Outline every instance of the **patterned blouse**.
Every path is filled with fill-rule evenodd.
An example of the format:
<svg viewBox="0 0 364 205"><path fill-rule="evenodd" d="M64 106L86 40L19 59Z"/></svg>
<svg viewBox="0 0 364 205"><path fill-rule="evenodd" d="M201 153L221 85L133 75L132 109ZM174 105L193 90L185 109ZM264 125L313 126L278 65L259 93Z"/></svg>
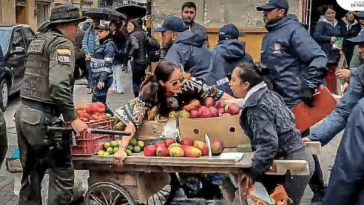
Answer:
<svg viewBox="0 0 364 205"><path fill-rule="evenodd" d="M182 92L174 94L173 96L167 99L167 104L171 111L177 111L181 110L183 106L187 104L193 99L202 99L208 97L212 97L215 101L220 99L224 93L223 91L217 89L216 86L209 86L196 79L192 77L184 81L181 88ZM117 109L114 114L125 126L130 122L132 122L136 128L141 125L144 119L146 119L148 111L152 110L152 106L143 101L138 97L127 102L124 106Z"/></svg>

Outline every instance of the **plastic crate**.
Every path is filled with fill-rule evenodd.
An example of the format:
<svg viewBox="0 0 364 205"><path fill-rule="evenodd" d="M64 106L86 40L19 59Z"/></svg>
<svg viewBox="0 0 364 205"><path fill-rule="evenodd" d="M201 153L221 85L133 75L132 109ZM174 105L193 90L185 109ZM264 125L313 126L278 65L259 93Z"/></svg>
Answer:
<svg viewBox="0 0 364 205"><path fill-rule="evenodd" d="M83 134L77 137L76 138L77 146L72 146L72 142L71 145L71 152L72 156L91 156L96 154L101 150L104 148L104 143L109 142L114 140L114 135L100 134L95 134L90 133L86 134ZM86 123L90 129L109 129L109 130L113 129L115 121L113 120L103 120L105 121L90 122Z"/></svg>

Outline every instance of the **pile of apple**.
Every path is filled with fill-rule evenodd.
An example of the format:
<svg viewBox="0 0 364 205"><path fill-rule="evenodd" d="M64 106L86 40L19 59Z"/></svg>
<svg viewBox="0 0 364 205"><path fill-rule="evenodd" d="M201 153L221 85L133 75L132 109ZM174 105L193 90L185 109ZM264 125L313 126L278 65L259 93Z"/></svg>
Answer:
<svg viewBox="0 0 364 205"><path fill-rule="evenodd" d="M217 101L216 103L212 97L206 97L208 98L204 98L202 103L198 100L195 99L190 101L188 105L184 106L182 111L180 113L179 117L182 118L202 118L221 117L234 115L238 115L239 114L241 109L237 104L233 103L229 104L226 104L222 101Z"/></svg>
<svg viewBox="0 0 364 205"><path fill-rule="evenodd" d="M144 143L143 141L139 141L134 138L129 142L129 145L127 147L126 152L128 156L131 156L133 152L134 153L138 153L142 151L144 147Z"/></svg>
<svg viewBox="0 0 364 205"><path fill-rule="evenodd" d="M112 155L118 151L119 150L119 146L121 143L121 141L119 140L117 141L113 141L104 143L103 148L104 146L104 149L99 151L98 154L100 156L106 156L104 157Z"/></svg>
<svg viewBox="0 0 364 205"><path fill-rule="evenodd" d="M75 107L77 114L82 121L87 122L100 121L105 120L107 119L107 115L105 113L105 106L104 104L99 102L94 102L96 103L91 103L83 106L79 105L75 106Z"/></svg>
<svg viewBox="0 0 364 205"><path fill-rule="evenodd" d="M208 155L208 149L207 145L203 142L198 140L194 141L188 137L184 137L179 144L173 138L167 138L164 143L161 139L154 145L149 145L144 148L144 155L148 157L153 156L169 157L167 156L175 157L197 157L204 156ZM213 155L218 155L222 153L224 148L222 141L216 141L212 140L211 143L211 151Z"/></svg>

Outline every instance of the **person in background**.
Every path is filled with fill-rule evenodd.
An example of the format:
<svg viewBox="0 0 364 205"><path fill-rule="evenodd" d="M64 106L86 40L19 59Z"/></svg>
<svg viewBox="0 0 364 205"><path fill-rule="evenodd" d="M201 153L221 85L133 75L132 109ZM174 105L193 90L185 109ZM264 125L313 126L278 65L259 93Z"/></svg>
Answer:
<svg viewBox="0 0 364 205"><path fill-rule="evenodd" d="M261 64L263 76L271 80L273 90L279 94L283 99L287 107L291 109L296 105L302 102L309 106L313 106L313 98L317 88L320 86L326 73L327 57L318 44L313 39L308 32L299 22L296 16L291 14L287 14L289 7L287 0L271 0L265 5L256 9L264 12L264 19L268 32L263 39L261 55ZM319 161L317 156L314 155L315 165L315 172L309 183L314 195L312 200L312 204L318 205L322 203L322 198L324 194L324 183Z"/></svg>
<svg viewBox="0 0 364 205"><path fill-rule="evenodd" d="M21 182L21 187L19 195L19 205L37 205L42 204L41 187L43 179L47 170L49 170L48 204L55 205L65 205L70 203L73 196L74 176L74 169L70 149L70 135L60 135L47 131L47 126L55 124L61 126L65 123L71 126L78 136L86 133L90 133L88 126L78 117L75 109L73 93L74 89L74 69L75 65L74 46L72 42L74 42L79 22L85 21L85 18L80 17L78 7L64 5L66 6L56 6L51 10L49 30L41 35L30 43L28 50L27 64L23 83L20 91L21 103L15 114L15 124L20 155L20 160L23 170ZM60 119L62 115L62 122Z"/></svg>
<svg viewBox="0 0 364 205"><path fill-rule="evenodd" d="M113 69L114 78L110 91L112 93L124 94L124 89L122 73L124 64L124 58L128 56L127 55L124 49L125 49L126 39L119 35L121 33L117 30L120 29L120 23L111 21L113 22L110 22L110 31L113 38L114 43L117 49L115 53Z"/></svg>
<svg viewBox="0 0 364 205"><path fill-rule="evenodd" d="M88 76L88 71L86 68L85 54L82 47L82 43L85 33L82 29L78 27L76 36L74 44L75 50L76 67L75 68L75 79L79 79L80 78L84 75L84 76Z"/></svg>
<svg viewBox="0 0 364 205"><path fill-rule="evenodd" d="M354 48L353 55L352 59L346 59L351 62L349 68L351 72L354 72L357 68L363 64L363 60L359 52L358 51L358 46L355 46ZM361 31L364 27L364 11L361 11L356 13L356 17L358 18L361 29Z"/></svg>
<svg viewBox="0 0 364 205"><path fill-rule="evenodd" d="M8 148L8 142L6 128L6 122L4 118L3 112L0 109L0 168L1 170L1 166L5 158ZM4 66L4 60L3 51L0 43L0 67L3 66Z"/></svg>
<svg viewBox="0 0 364 205"><path fill-rule="evenodd" d="M259 69L252 63L243 62L236 67L233 72L229 84L234 96L238 98L245 99L241 105L243 110L240 117L240 124L246 134L250 139L252 148L255 153L252 159L252 167L247 171L246 175L254 181L261 182L266 188L269 194L273 191L277 184L283 184L288 195L293 200L293 204L300 204L301 200L310 177L304 179L300 176L291 176L290 180L286 181L286 177L272 176L265 175L269 170L273 163L273 159L300 160L305 160L308 162L310 175L313 175L315 163L312 157L306 150L299 131L295 127L294 123L295 119L292 113L283 100L278 94L268 89L267 84L263 81L263 77L259 73Z"/></svg>
<svg viewBox="0 0 364 205"><path fill-rule="evenodd" d="M332 5L328 5L330 6L324 7L325 16L325 20L319 21L316 27L313 37L321 47L324 52L326 53L328 60L327 68L328 72L326 77L326 81L327 87L331 92L335 92L335 74L338 64L340 60L340 48L336 47L335 44L340 38L344 38L346 34L346 26L344 22L336 19L336 13L335 9Z"/></svg>
<svg viewBox="0 0 364 205"><path fill-rule="evenodd" d="M82 41L82 47L84 51L86 59L86 67L88 75L86 78L88 82L88 90L89 88L88 94L92 94L93 90L95 85L93 83L94 81L92 77L92 72L90 66L90 61L91 59L98 42L97 32L95 28L100 25L100 19L93 19L93 25L86 30L84 37Z"/></svg>
<svg viewBox="0 0 364 205"><path fill-rule="evenodd" d="M147 46L146 48L148 37L147 39L147 34L142 28L142 21L139 17L139 19L134 19L128 22L127 30L130 35L130 46L129 57L132 58L131 63L132 76L132 80L134 96L137 97L139 94L139 90L142 83L145 77L145 71L149 65L149 62L147 58Z"/></svg>
<svg viewBox="0 0 364 205"><path fill-rule="evenodd" d="M350 62L352 58L355 45L351 42L347 40L349 39L357 36L361 30L361 27L359 23L355 18L355 13L354 11L350 11L346 13L345 17L342 18L342 22L344 22L346 26L346 33L344 39L343 46L343 50L344 54L349 66L350 66Z"/></svg>
<svg viewBox="0 0 364 205"><path fill-rule="evenodd" d="M200 30L204 33L201 35L204 35L205 39L204 45L208 47L206 48L209 48L209 44L207 32L206 33L205 27L195 22L196 14L196 10L197 8L195 3L193 2L185 2L182 6L181 16L186 26L188 31L191 31Z"/></svg>
<svg viewBox="0 0 364 205"><path fill-rule="evenodd" d="M191 73L191 75L206 84L211 85L215 85L217 80L213 75L215 74L209 72L211 60L212 53L204 46L205 38L200 30L197 30L189 32L185 32L186 28L183 22L180 18L174 17L168 17L164 22L161 27L155 29L156 32L162 32L162 46L168 49L165 60L170 60L174 62L179 63L183 65L186 72Z"/></svg>
<svg viewBox="0 0 364 205"><path fill-rule="evenodd" d="M323 203L329 205L360 205L364 204L364 189L363 185L364 181L364 165L363 161L364 157L364 84L364 65L362 64L351 74L348 90L342 97L334 111L320 123L311 128L311 132L303 141L320 141L323 146L327 144L338 134L345 129L338 148L334 165L331 170L328 186ZM348 40L358 45L358 53L364 58L364 29L358 36Z"/></svg>
<svg viewBox="0 0 364 205"><path fill-rule="evenodd" d="M210 70L216 74L223 73L223 76L219 75L219 79L217 84L218 88L231 95L231 91L229 87L224 85L229 83L231 79L232 72L238 64L245 62L253 63L253 60L251 56L245 52L245 42L239 41L238 38L244 36L244 34L239 32L238 28L233 24L228 24L221 27L219 31L219 40L217 46L213 49L212 54L212 59L213 63L209 66L214 66Z"/></svg>
<svg viewBox="0 0 364 205"><path fill-rule="evenodd" d="M343 69L337 70L335 74L337 78L343 80L347 81L349 79L351 72L350 70L351 64L352 59L356 57L353 56L357 54L355 53L354 52L355 48L355 44L347 40L349 39L357 36L361 30L361 27L360 22L364 22L363 20L359 20L362 18L358 18L359 22L355 18L355 16L359 17L353 11L349 11L342 20L346 25L346 33L343 44L343 51L345 55L346 60L349 67L349 69Z"/></svg>
<svg viewBox="0 0 364 205"><path fill-rule="evenodd" d="M100 41L100 45L96 47L92 58L91 59L90 64L93 78L95 86L92 99L92 102L100 102L104 104L106 113L113 114L106 104L108 90L111 86L113 82L112 72L112 68L115 52L116 54L117 49L112 39L112 34L110 33L110 29L108 25L104 24L101 24L95 28L98 29L98 33Z"/></svg>

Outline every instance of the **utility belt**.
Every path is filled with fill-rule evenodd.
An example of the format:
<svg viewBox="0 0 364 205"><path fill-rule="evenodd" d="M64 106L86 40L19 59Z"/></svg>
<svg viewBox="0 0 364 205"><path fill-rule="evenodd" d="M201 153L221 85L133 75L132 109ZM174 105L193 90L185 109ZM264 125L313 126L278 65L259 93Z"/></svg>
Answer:
<svg viewBox="0 0 364 205"><path fill-rule="evenodd" d="M21 103L30 107L38 110L48 114L51 114L56 116L60 116L60 113L57 107L54 105L47 103L45 103L37 101L24 98L21 98Z"/></svg>

